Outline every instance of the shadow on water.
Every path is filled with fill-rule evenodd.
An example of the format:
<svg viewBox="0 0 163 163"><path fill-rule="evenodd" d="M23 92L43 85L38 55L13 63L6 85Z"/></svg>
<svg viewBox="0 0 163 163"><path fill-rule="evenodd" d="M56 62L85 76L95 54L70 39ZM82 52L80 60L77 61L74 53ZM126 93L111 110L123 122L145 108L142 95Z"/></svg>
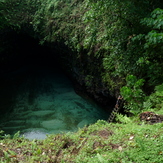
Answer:
<svg viewBox="0 0 163 163"><path fill-rule="evenodd" d="M34 64L30 64L15 70L4 75L0 82L0 97L1 101L0 106L1 113L0 118L0 129L4 130L6 134L13 134L19 131L27 138L32 139L42 139L46 137L46 134L76 131L77 129L96 122L99 119L107 119L108 115L105 111L100 108L95 104L93 104L79 96L75 93L72 84L66 76L56 67L47 66L47 65L44 66L40 64L36 65Z"/></svg>

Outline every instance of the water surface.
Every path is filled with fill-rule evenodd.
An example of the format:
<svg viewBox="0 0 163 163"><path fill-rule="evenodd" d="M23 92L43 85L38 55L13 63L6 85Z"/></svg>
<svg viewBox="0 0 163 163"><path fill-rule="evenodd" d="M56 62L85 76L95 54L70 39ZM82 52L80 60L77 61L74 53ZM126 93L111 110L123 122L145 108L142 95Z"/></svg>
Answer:
<svg viewBox="0 0 163 163"><path fill-rule="evenodd" d="M108 114L95 104L91 103L87 100L84 99L75 93L72 84L68 78L59 70L55 68L40 66L36 65L29 66L29 65L22 68L16 70L12 72L5 74L0 83L0 97L1 101L0 106L1 110L0 121L0 129L3 129L6 133L13 134L19 131L27 138L32 139L42 139L46 137L46 134L52 134L66 132L73 132L77 130L77 129L96 122L99 119L107 119Z"/></svg>

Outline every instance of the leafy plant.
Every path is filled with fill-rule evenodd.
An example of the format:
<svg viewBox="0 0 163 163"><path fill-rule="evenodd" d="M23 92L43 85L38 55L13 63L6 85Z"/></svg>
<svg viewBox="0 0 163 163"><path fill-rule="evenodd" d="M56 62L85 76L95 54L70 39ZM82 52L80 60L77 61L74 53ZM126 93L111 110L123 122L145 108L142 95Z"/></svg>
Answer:
<svg viewBox="0 0 163 163"><path fill-rule="evenodd" d="M3 138L4 131L0 130L0 139Z"/></svg>
<svg viewBox="0 0 163 163"><path fill-rule="evenodd" d="M121 94L126 102L125 104L125 108L132 113L135 114L139 113L142 109L144 99L145 95L142 89L141 90L142 85L143 87L144 81L143 79L137 79L136 76L132 75L128 75L126 78L126 84L127 82L126 86L123 86L120 91L121 91Z"/></svg>
<svg viewBox="0 0 163 163"><path fill-rule="evenodd" d="M147 100L143 103L144 110L148 110L153 109L157 111L161 110L159 111L161 111L161 115L162 113L161 109L163 108L163 84L159 85L155 87L155 92L153 93L149 96L148 96Z"/></svg>
<svg viewBox="0 0 163 163"><path fill-rule="evenodd" d="M131 119L128 117L124 115L120 114L116 114L116 121L124 124L131 123L132 123Z"/></svg>
<svg viewBox="0 0 163 163"><path fill-rule="evenodd" d="M13 139L16 139L20 137L20 131L19 131L13 135Z"/></svg>
<svg viewBox="0 0 163 163"><path fill-rule="evenodd" d="M142 50L139 55L140 56L136 62L138 66L142 68L142 73L144 74L144 78L148 78L149 85L156 85L161 84L161 83L163 79L162 71L163 63L163 57L162 53L163 49L163 9L158 8L151 12L151 13L150 17L142 19L141 22L141 23L144 27L146 29L146 33L142 34L140 34L132 38L133 41L139 41L141 44L140 50L141 48Z"/></svg>

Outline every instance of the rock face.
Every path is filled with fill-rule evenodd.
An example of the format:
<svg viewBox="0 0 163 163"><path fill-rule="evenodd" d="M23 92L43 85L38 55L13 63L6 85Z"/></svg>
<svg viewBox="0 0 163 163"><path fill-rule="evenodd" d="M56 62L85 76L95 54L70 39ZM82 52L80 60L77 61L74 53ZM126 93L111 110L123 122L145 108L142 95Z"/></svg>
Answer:
<svg viewBox="0 0 163 163"><path fill-rule="evenodd" d="M60 62L63 68L69 77L73 82L74 88L76 93L82 96L87 96L94 100L95 101L104 108L111 111L114 107L116 103L116 101L119 95L119 88L113 90L109 89L108 85L103 80L103 74L106 73L104 69L102 61L103 59L102 57L98 59L92 56L90 56L86 54L77 54L77 51L73 56L73 52L69 51L65 52L61 50L59 51L60 55L61 53ZM115 86L117 80L115 78ZM79 57L76 56L79 55ZM85 53L87 52L82 52Z"/></svg>
<svg viewBox="0 0 163 163"><path fill-rule="evenodd" d="M96 103L108 111L110 111L111 112L114 107L116 103L116 95L112 94L109 91L107 87L100 81L95 81L98 83L95 83L89 86L86 85L86 81L84 79L78 78L76 76L74 84L74 88L75 92L81 96L84 96L95 101Z"/></svg>
<svg viewBox="0 0 163 163"><path fill-rule="evenodd" d="M150 124L158 123L162 123L163 119L163 115L159 115L153 112L144 112L139 115L141 121L144 121Z"/></svg>

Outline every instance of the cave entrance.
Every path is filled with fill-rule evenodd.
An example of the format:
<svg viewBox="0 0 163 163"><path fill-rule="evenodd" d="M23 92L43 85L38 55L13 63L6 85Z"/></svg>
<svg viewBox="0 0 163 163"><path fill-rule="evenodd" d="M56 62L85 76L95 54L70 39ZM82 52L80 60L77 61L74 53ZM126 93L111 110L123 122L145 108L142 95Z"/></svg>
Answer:
<svg viewBox="0 0 163 163"><path fill-rule="evenodd" d="M0 104L1 111L0 122L0 129L4 130L6 134L13 134L18 131L27 138L32 139L42 139L46 137L46 134L52 134L71 131L76 131L77 129L93 123L100 119L108 119L108 114L102 109L94 103L90 103L89 101L84 99L75 93L72 83L67 77L58 63L58 60L55 54L46 47L40 47L37 41L23 35L18 39L17 43L19 47L16 51L17 54L9 60L3 68L3 73L1 73L0 90L0 99L2 100Z"/></svg>

